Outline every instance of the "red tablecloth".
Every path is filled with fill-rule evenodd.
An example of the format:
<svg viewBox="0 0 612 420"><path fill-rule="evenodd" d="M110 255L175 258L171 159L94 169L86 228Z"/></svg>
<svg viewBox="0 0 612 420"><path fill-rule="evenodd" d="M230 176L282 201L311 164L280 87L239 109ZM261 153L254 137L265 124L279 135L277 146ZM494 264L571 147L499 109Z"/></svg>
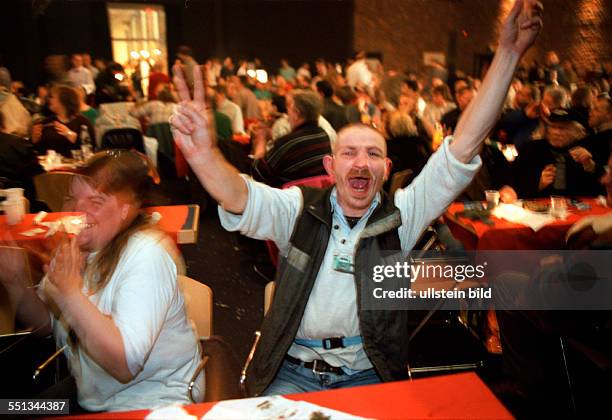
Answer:
<svg viewBox="0 0 612 420"><path fill-rule="evenodd" d="M180 244L195 243L197 239L197 233L199 221L199 205L180 205L178 206L170 206L150 207L145 210L150 213L155 212L160 213L162 217L159 223L159 227L173 238L176 243ZM0 242L12 240L18 243L29 242L38 242L42 241L47 230L45 226L37 226L33 225L33 220L36 214L26 214L22 223L13 226L6 224L6 216L0 216ZM77 213L56 212L58 213L50 213L45 217L44 221L53 221L65 216L72 215L77 215ZM21 233L35 228L39 227L45 231L33 236L25 236Z"/></svg>
<svg viewBox="0 0 612 420"><path fill-rule="evenodd" d="M451 231L456 238L461 241L467 250L517 250L534 249L547 250L564 248L566 231L578 220L589 215L601 215L612 211L612 209L601 205L594 199L586 199L582 200L591 206L591 210L581 211L571 207L569 216L564 220L557 220L535 232L530 227L491 217L490 219L494 224L488 225L480 221L475 221L462 217L457 217L456 213L463 211L464 207L463 203L453 203L445 213L444 217Z"/></svg>
<svg viewBox="0 0 612 420"><path fill-rule="evenodd" d="M355 415L371 418L387 419L432 418L511 419L511 415L486 386L473 372L413 380L320 392L291 395L287 397L293 400L302 400ZM98 414L78 417L93 419L142 419L148 414L147 410L129 412ZM204 403L187 406L186 410L199 418L209 411L215 403Z"/></svg>

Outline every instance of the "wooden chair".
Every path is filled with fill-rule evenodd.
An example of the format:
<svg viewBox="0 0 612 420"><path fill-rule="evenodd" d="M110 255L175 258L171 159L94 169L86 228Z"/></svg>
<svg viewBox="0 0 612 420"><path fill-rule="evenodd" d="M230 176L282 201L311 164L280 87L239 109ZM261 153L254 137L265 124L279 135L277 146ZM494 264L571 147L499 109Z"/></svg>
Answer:
<svg viewBox="0 0 612 420"><path fill-rule="evenodd" d="M58 212L63 210L65 198L69 195L70 186L76 174L69 172L58 172L60 171L40 174L34 177L33 179L38 200L44 202L52 212Z"/></svg>
<svg viewBox="0 0 612 420"><path fill-rule="evenodd" d="M272 303L274 297L276 285L277 284L273 281L270 282L265 285L264 296L264 316L266 315Z"/></svg>
<svg viewBox="0 0 612 420"><path fill-rule="evenodd" d="M242 396L246 396L246 389L245 385L246 377L246 373L249 367L261 336L261 331L255 331L255 338L249 353L241 371L239 385L240 383L240 391L242 394ZM264 292L264 318L267 313L273 301L276 287L276 283L273 281L271 281L266 284Z"/></svg>
<svg viewBox="0 0 612 420"><path fill-rule="evenodd" d="M213 334L213 296L210 287L200 282L185 276L180 275L178 278L179 284L184 296L187 315L190 320L194 323L195 330L199 338L203 339L207 338Z"/></svg>
<svg viewBox="0 0 612 420"><path fill-rule="evenodd" d="M234 350L222 337L212 335L213 329L212 319L213 297L211 287L185 276L178 276L179 284L184 296L187 315L194 324L199 337L202 353L202 360L188 383L188 392L190 400L195 403L193 389L197 379L204 369L206 377L205 396L204 401L208 402L228 399L239 398L240 394L238 385L239 363Z"/></svg>
<svg viewBox="0 0 612 420"><path fill-rule="evenodd" d="M11 334L15 334L15 322L16 308L12 302L10 302L6 289L0 284L0 335ZM8 246L0 246L0 261L4 262L7 261L20 261L24 268L23 280L26 287L30 287L33 285L29 266L29 261L26 250L24 248ZM2 267L2 269L6 269L6 267Z"/></svg>

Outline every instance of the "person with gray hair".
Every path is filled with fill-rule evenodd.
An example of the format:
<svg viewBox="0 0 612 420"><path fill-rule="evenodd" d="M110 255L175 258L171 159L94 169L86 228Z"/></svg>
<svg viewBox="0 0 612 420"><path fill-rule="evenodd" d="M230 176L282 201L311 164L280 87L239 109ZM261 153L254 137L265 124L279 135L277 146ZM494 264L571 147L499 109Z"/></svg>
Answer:
<svg viewBox="0 0 612 420"><path fill-rule="evenodd" d="M543 111L545 115L553 112L558 109L563 108L569 108L569 96L566 89L560 86L551 86L546 87L542 96L542 104L545 108Z"/></svg>
<svg viewBox="0 0 612 420"><path fill-rule="evenodd" d="M253 142L255 150L256 159L253 164L253 178L273 186L281 186L290 181L318 175L325 175L325 170L322 163L323 157L331 153L331 144L329 136L323 129L319 127L318 122L323 106L319 95L312 91L302 90L294 90L288 94L286 99L288 119L291 128L291 132L277 139L270 150L265 153L265 147L267 140L267 131L260 125L256 128Z"/></svg>

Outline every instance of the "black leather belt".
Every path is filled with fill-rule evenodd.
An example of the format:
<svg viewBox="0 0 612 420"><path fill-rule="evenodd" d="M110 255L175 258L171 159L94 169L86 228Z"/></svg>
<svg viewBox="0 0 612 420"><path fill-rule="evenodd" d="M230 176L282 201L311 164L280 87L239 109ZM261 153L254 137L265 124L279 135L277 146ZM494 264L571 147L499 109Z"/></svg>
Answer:
<svg viewBox="0 0 612 420"><path fill-rule="evenodd" d="M317 359L310 362L305 362L297 358L295 358L287 354L284 359L293 364L302 366L313 371L315 373L321 374L326 373L333 373L339 375L345 374L341 367L336 367L329 364L323 360L319 360Z"/></svg>

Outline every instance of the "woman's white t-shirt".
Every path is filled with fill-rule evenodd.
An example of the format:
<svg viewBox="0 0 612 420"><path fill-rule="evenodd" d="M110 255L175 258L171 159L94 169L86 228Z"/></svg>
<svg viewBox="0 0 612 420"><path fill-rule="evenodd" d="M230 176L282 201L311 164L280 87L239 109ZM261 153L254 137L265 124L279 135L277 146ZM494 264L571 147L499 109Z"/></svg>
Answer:
<svg viewBox="0 0 612 420"><path fill-rule="evenodd" d="M133 380L124 384L116 380L87 355L82 346L68 346L66 353L71 373L76 380L79 404L85 409L93 411L111 411L153 408L178 403L189 404L187 386L201 359L196 335L186 315L183 296L177 283L177 268L164 242L170 240L159 232L146 231L136 233L130 238L111 278L104 288L88 298L102 313L111 317L122 335L128 368L134 376ZM66 345L69 328L65 320L53 318L53 325L57 346ZM204 387L204 375L200 375L199 384L193 395L202 398ZM43 294L46 277L41 284ZM87 286L82 291L88 296ZM90 262L95 255L89 255Z"/></svg>

